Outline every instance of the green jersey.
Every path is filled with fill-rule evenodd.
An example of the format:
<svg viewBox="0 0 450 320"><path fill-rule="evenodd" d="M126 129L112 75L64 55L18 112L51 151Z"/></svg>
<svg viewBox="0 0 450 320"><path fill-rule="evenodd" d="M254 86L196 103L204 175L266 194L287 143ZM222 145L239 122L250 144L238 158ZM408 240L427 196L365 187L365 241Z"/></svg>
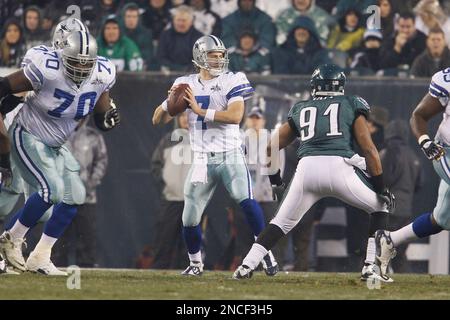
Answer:
<svg viewBox="0 0 450 320"><path fill-rule="evenodd" d="M361 114L367 117L370 110L368 103L362 98L358 96L337 96L317 97L311 100L298 102L293 106L289 112L288 117L289 124L299 138L301 143L296 155L300 158L308 156L329 155L340 156L348 158L352 157L356 153L353 149L353 124L356 118Z"/></svg>

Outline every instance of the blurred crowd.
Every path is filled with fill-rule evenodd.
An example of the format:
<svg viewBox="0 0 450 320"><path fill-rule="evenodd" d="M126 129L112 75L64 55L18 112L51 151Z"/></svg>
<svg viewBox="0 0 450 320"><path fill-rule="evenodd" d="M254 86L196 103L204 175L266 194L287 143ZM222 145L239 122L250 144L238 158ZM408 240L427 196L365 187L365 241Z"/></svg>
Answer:
<svg viewBox="0 0 450 320"><path fill-rule="evenodd" d="M118 70L136 71L188 72L192 70L192 45L202 34L212 34L221 38L229 50L230 70L264 75L273 74L310 74L318 65L329 62L337 64L353 75L361 75L429 77L435 72L450 64L450 55L448 46L450 42L450 0L276 0L137 0L133 1L119 0L22 0L0 0L0 67L19 67L21 60L27 49L37 45L50 44L54 28L58 22L68 16L67 9L72 3L79 6L82 20L97 39L99 46L99 54L113 60ZM370 10L370 5L377 5L379 10Z"/></svg>

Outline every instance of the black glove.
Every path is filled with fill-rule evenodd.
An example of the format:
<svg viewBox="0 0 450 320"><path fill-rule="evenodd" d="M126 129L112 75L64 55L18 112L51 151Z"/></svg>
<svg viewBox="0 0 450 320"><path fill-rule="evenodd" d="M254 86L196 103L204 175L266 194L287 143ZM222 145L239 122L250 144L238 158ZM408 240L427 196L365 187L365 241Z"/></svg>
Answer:
<svg viewBox="0 0 450 320"><path fill-rule="evenodd" d="M104 121L104 125L106 129L111 129L116 126L120 123L120 116L117 108L113 100L111 99L110 103L111 107L105 114Z"/></svg>
<svg viewBox="0 0 450 320"><path fill-rule="evenodd" d="M443 156L445 152L444 148L430 139L424 139L420 144L421 149L429 160L438 160Z"/></svg>
<svg viewBox="0 0 450 320"><path fill-rule="evenodd" d="M12 94L9 94L4 97L0 102L0 112L4 117L8 113L15 109L18 105L24 102L24 101L23 97L19 97Z"/></svg>
<svg viewBox="0 0 450 320"><path fill-rule="evenodd" d="M378 194L378 195L383 202L386 203L388 211L391 213L393 213L395 212L396 202L394 194L388 189L386 188L383 192Z"/></svg>
<svg viewBox="0 0 450 320"><path fill-rule="evenodd" d="M269 179L272 185L273 199L278 201L279 203L283 199L284 193L286 189L286 186L281 177L280 170L278 170L276 174L272 175L269 175Z"/></svg>
<svg viewBox="0 0 450 320"><path fill-rule="evenodd" d="M9 153L7 154L0 155L0 190L1 192L1 187L8 187L11 185L12 179L12 174L9 156Z"/></svg>

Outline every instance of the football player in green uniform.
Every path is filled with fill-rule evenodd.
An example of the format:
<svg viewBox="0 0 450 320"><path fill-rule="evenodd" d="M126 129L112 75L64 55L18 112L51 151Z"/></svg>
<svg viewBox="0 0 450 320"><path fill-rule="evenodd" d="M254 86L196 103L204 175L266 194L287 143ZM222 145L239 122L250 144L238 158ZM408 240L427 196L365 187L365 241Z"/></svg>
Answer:
<svg viewBox="0 0 450 320"><path fill-rule="evenodd" d="M278 145L280 150L290 144L296 138L300 139L300 146L297 153L299 160L296 172L286 192L275 217L259 236L249 252L233 275L235 279L249 278L261 260L273 246L299 222L307 211L320 199L326 197L335 197L370 214L370 226L366 260L362 273L362 280L373 278L385 282L392 282L393 280L380 272L379 263L376 259L374 234L380 225L386 225L388 214L395 206L395 199L391 192L384 185L382 168L378 152L372 141L368 128L367 119L370 108L366 101L358 96L344 95L345 75L336 65L322 65L314 71L311 80L311 89L312 99L295 103L288 115L288 121L281 126L277 135L272 138L271 144ZM279 173L270 176L272 185L279 186L283 184ZM360 147L365 158L358 155L354 150L353 143L355 139ZM269 157L271 145L267 149Z"/></svg>

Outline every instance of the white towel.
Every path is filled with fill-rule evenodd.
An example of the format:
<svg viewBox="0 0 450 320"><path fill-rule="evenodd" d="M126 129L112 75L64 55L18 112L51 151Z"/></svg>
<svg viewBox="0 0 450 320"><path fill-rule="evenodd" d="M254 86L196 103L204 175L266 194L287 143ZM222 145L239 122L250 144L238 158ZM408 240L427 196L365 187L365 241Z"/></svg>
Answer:
<svg viewBox="0 0 450 320"><path fill-rule="evenodd" d="M350 158L344 158L344 161L349 164L358 168L364 171L367 169L366 164L365 158L357 154L356 154Z"/></svg>
<svg viewBox="0 0 450 320"><path fill-rule="evenodd" d="M205 184L208 182L207 177L207 164L208 162L206 153L195 152L194 155L193 167L190 182L194 184Z"/></svg>

